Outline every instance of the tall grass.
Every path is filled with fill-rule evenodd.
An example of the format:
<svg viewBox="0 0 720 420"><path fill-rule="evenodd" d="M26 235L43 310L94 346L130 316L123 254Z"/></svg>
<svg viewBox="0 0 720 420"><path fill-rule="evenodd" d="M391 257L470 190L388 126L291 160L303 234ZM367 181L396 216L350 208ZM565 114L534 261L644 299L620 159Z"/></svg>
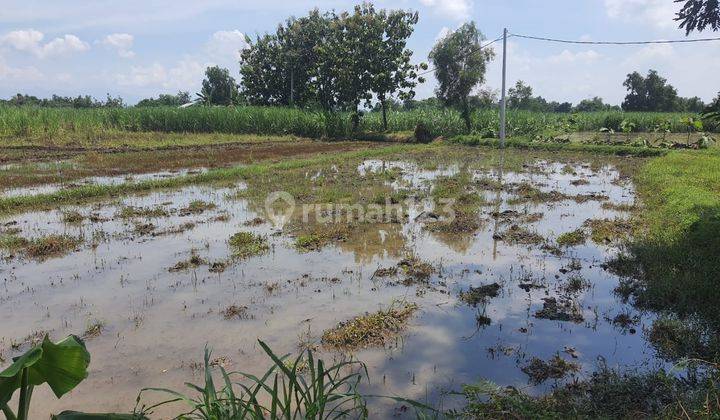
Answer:
<svg viewBox="0 0 720 420"><path fill-rule="evenodd" d="M265 419L305 419L318 420L348 418L369 418L365 399L358 391L359 384L368 377L367 370L363 363L351 360L327 366L323 360L315 358L309 349L293 359L277 356L263 341L258 342L272 362L271 367L260 377L248 373L236 372L228 373L223 367L219 368L222 386L216 386L210 359L211 353L206 347L204 362L204 385L186 384L196 396L189 396L177 391L160 388L148 388L141 391L138 402L146 391L154 391L169 395L170 399L142 409L146 414L158 407L175 403L184 403L190 410L177 417L183 419L214 420ZM425 417L426 411L436 412L423 404L400 398L391 398L415 407L420 417ZM235 377L242 382L232 382Z"/></svg>
<svg viewBox="0 0 720 420"><path fill-rule="evenodd" d="M342 138L352 137L349 113L328 114L323 112L286 108L260 107L195 107L180 109L171 107L100 109L17 107L0 106L0 138L36 138L53 139L71 137L81 140L91 140L113 132L135 131L206 133L214 132L235 134L292 135L315 138L327 137ZM516 136L534 135L546 131L597 131L604 127L620 132L623 119L635 123L635 131L644 132L651 131L664 121L669 121L672 132L684 132L686 128L681 119L689 114L675 113L641 113L601 112L570 114L541 113L526 111L508 111L508 134ZM388 116L389 131L412 131L419 122L423 122L434 135L451 136L467 133L459 113L451 108L392 112ZM496 110L487 109L474 112L472 116L472 132L491 137L497 133L499 118ZM382 131L382 116L378 113L368 113L362 119L360 130L367 132ZM708 123L707 131L718 131L718 123Z"/></svg>

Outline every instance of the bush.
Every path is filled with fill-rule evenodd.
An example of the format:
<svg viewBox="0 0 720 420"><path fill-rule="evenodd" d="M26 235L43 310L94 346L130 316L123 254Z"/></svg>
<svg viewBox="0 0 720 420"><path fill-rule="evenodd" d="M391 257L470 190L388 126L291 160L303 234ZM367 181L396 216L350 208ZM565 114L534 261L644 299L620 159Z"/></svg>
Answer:
<svg viewBox="0 0 720 420"><path fill-rule="evenodd" d="M433 135L424 123L421 122L416 125L414 133L415 141L419 143L430 143L433 139Z"/></svg>

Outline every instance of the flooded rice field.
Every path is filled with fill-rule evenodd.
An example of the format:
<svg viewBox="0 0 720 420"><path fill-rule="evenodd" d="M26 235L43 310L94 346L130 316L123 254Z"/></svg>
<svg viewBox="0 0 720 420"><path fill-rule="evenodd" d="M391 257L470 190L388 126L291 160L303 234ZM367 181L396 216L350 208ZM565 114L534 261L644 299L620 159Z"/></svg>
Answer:
<svg viewBox="0 0 720 420"><path fill-rule="evenodd" d="M45 389L36 390L40 417L69 408L91 411L128 411L134 407L139 388L151 386L181 390L184 382L200 382L204 344L213 348L213 362L230 370L262 374L269 362L256 341L261 339L280 355L310 348L327 361L352 356L367 363L371 383L362 386L367 393L409 397L448 408L458 403L448 392L483 379L537 394L590 374L601 365L641 370L663 365L643 333L654 317L625 304L615 291L622 282L603 266L618 250L631 225L629 212L635 205L634 188L627 175L638 162L557 155L440 149L378 159L349 159L258 174L254 177L117 198L113 200L14 215L0 219L4 243L0 250L0 357L6 359L22 352L47 332L54 340L73 333L84 337L92 357L90 377L59 402ZM361 332L351 339L336 332L356 317L395 309L407 315L388 331ZM389 402L371 401L371 413L397 413ZM181 408L167 406L155 412L160 417L177 414Z"/></svg>

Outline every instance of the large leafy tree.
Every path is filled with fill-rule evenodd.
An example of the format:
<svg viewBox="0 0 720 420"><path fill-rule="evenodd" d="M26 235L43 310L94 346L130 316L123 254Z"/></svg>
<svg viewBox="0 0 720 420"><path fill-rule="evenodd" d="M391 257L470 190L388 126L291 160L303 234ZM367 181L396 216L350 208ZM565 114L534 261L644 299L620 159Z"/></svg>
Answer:
<svg viewBox="0 0 720 420"><path fill-rule="evenodd" d="M248 38L249 48L242 51L240 72L242 76L241 86L248 102L259 105L294 105L303 107L316 103L319 92L323 92L325 85L318 83L325 52L321 45L326 42L331 14L322 15L318 10L313 10L306 17L289 19L283 24L279 25L275 33L258 36L254 42ZM328 103L321 103L326 107L334 105L332 98L324 96Z"/></svg>
<svg viewBox="0 0 720 420"><path fill-rule="evenodd" d="M709 27L714 31L720 30L720 0L675 0L676 3L684 3L682 8L677 14L675 20L680 21L680 28L685 28L687 35L694 31L702 31Z"/></svg>
<svg viewBox="0 0 720 420"><path fill-rule="evenodd" d="M471 130L470 112L468 99L473 89L484 82L487 64L494 56L494 51L487 49L481 49L481 43L485 39L473 21L463 25L455 31L448 34L437 42L430 53L429 57L435 69L435 74L439 83L436 94L446 105L455 106L460 108L468 130Z"/></svg>
<svg viewBox="0 0 720 420"><path fill-rule="evenodd" d="M202 87L201 91L198 95L199 99L204 103L210 105L232 105L237 103L239 99L238 89L234 78L230 77L229 70L216 66L206 68L206 76L202 83Z"/></svg>
<svg viewBox="0 0 720 420"><path fill-rule="evenodd" d="M654 70L650 70L647 76L643 77L640 73L634 72L628 75L623 85L627 88L628 92L622 104L622 109L626 111L673 111L678 110L679 100L676 89L672 86L668 84L666 79L662 77Z"/></svg>
<svg viewBox="0 0 720 420"><path fill-rule="evenodd" d="M508 92L508 103L510 108L519 109L529 109L532 99L533 92L532 87L526 84L522 80L518 80L515 85L516 86L510 88Z"/></svg>
<svg viewBox="0 0 720 420"><path fill-rule="evenodd" d="M383 116L383 127L387 131L387 117L388 101L392 101L396 93L400 100L412 99L415 94L414 89L418 83L424 81L417 73L418 67L411 63L412 51L406 48L408 38L413 34L414 26L418 20L418 14L398 10L389 12L383 10L366 15L366 24L368 28L369 47L368 51L370 62L369 85L380 104Z"/></svg>

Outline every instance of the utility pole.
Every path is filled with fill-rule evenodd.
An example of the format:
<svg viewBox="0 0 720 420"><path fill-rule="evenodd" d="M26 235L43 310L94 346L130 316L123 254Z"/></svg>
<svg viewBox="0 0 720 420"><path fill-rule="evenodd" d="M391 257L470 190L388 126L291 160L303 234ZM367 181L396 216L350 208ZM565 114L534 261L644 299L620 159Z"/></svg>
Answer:
<svg viewBox="0 0 720 420"><path fill-rule="evenodd" d="M501 148L505 148L506 132L506 77L507 55L507 36L508 32L506 27L503 33L503 54L502 77L502 88L500 108L500 140Z"/></svg>

